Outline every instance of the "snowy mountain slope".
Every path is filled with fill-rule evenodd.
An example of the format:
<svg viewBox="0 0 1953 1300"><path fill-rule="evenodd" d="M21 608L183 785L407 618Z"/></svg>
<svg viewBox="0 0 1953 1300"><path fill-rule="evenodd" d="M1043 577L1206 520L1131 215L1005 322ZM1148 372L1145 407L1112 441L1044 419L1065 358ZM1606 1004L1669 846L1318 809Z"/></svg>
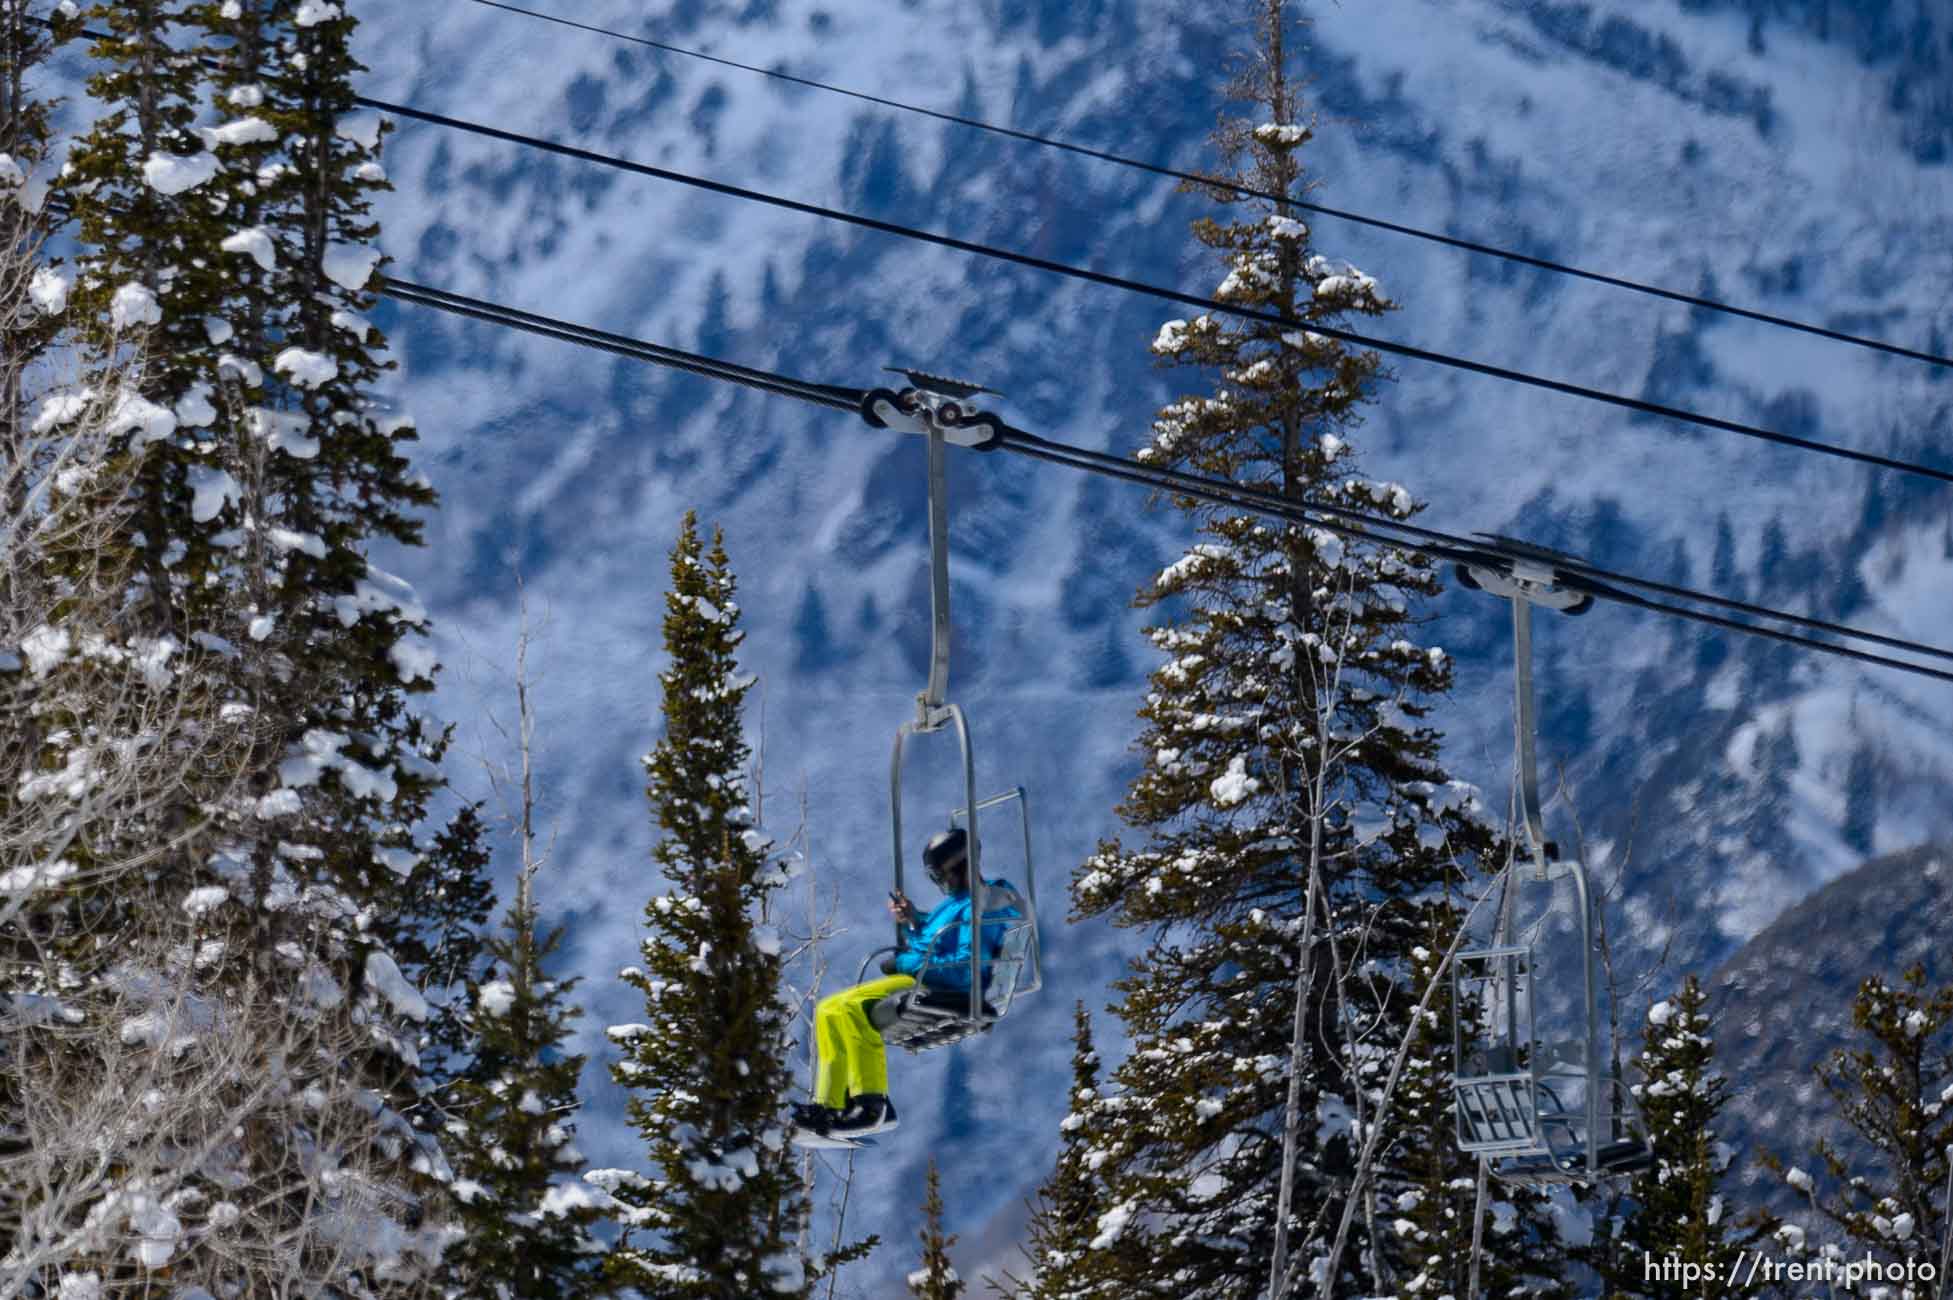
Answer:
<svg viewBox="0 0 1953 1300"><path fill-rule="evenodd" d="M1872 973L1901 988L1903 972L1915 961L1923 966L1931 989L1953 980L1944 938L1953 921L1953 870L1945 845L1930 845L1875 859L1842 876L1779 917L1741 949L1723 967L1713 982L1719 1068L1750 1085L1732 1106L1723 1136L1747 1156L1773 1150L1789 1165L1813 1169L1812 1147L1820 1134L1854 1159L1863 1158L1862 1144L1839 1119L1811 1071L1836 1049L1858 1046L1852 1027L1852 1001L1859 981ZM1805 1210L1796 1193L1786 1194L1767 1171L1745 1159L1743 1178L1780 1213Z"/></svg>
<svg viewBox="0 0 1953 1300"><path fill-rule="evenodd" d="M886 754L926 655L919 448L838 416L391 306L381 314L404 363L393 384L425 430L423 462L445 496L426 551L382 561L413 578L436 615L450 672L440 707L461 720L506 702L517 566L549 625L541 650L549 809L562 833L545 898L571 926L571 960L590 977L591 1153L601 1164L636 1162L602 1063L601 1025L639 1017L609 976L633 957L651 839L635 758L651 746L664 555L685 506L726 525L765 695L767 821L790 832L803 794L816 885L840 891L849 947L881 942ZM1890 92L1940 66L1943 31L1875 53L1803 30L1817 4L1761 9L1762 48L1735 6L1379 1L1316 12L1308 58L1323 119L1309 157L1326 201L1943 350L1953 331L1953 178L1926 145L1945 117ZM404 277L812 378L867 385L891 362L922 364L989 382L1016 424L1096 447L1136 446L1151 410L1192 383L1145 364L1161 305L422 127L393 137L384 243ZM975 1231L1041 1175L1062 1102L1069 1001L1101 1005L1131 936L1060 924L1068 867L1114 825L1147 653L1124 597L1177 554L1185 529L1130 490L996 458L960 457L952 480L958 631L951 692L972 712L986 785L1023 781L1036 798L1052 984L987 1044L894 1063L906 1131L863 1166L853 1217L889 1241L879 1266L904 1272L925 1150L943 1155L952 1230ZM1676 928L1675 962L1702 969L1861 854L1945 832L1946 689L1828 665L1606 609L1540 631L1548 760L1565 766L1593 859L1622 883L1632 943L1652 945ZM1186 288L1213 285L1184 230L1206 207L1155 179L447 0L365 14L369 94ZM1637 572L1667 575L1947 644L1945 497L1824 461L1405 362L1369 421L1366 470L1431 500L1428 524L1515 533ZM1179 165L1199 163L1222 62L1245 35L1204 7L1084 4L590 2L564 15ZM1406 307L1384 330L1422 345L1924 460L1944 456L1949 386L1926 369L1322 220L1316 244L1373 272ZM1499 801L1510 759L1503 606L1457 592L1439 605L1441 638L1461 661L1452 764ZM914 826L949 794L948 765L929 753L912 776Z"/></svg>

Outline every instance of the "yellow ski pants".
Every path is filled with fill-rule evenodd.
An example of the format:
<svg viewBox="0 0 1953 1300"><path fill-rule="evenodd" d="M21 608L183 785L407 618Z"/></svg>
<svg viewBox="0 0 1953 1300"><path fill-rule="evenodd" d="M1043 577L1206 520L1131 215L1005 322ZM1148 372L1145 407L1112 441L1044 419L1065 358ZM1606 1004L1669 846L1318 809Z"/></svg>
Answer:
<svg viewBox="0 0 1953 1300"><path fill-rule="evenodd" d="M815 1011L817 1058L815 1104L836 1109L844 1108L850 1096L869 1094L887 1095L888 1089L884 1039L868 1020L868 1004L914 986L913 976L894 975L857 985L821 1000Z"/></svg>

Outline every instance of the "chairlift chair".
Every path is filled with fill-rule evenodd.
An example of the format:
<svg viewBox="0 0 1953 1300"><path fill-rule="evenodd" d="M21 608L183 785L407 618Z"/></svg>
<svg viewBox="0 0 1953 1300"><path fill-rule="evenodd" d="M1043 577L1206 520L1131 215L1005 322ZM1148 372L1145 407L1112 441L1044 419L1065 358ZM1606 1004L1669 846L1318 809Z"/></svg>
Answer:
<svg viewBox="0 0 1953 1300"><path fill-rule="evenodd" d="M993 390L912 370L901 370L914 386L898 394L876 389L864 398L863 416L873 426L906 428L927 438L928 519L931 567L931 658L927 683L916 699L916 715L897 730L889 767L894 891L902 892L906 846L902 826L902 771L907 739L953 728L960 746L964 791L963 805L948 814L949 827L964 826L969 835L968 868L972 935L967 994L927 987L928 963L918 973L915 987L882 999L871 1008L870 1020L886 1042L913 1052L945 1046L988 1031L1007 1014L1017 997L1037 991L1042 984L1028 801L1021 786L979 801L970 731L962 709L946 699L950 633L945 451L948 442L981 448L994 434L995 418L959 405L973 395ZM978 832L978 814L1005 804L1016 805L1022 833L1026 894L997 899L981 873L982 838ZM898 923L895 946L871 952L862 964L857 983L875 958L898 950L903 936ZM1020 914L1006 923L984 919L993 910L1013 907ZM987 939L995 934L995 949L986 959Z"/></svg>
<svg viewBox="0 0 1953 1300"><path fill-rule="evenodd" d="M1509 539L1494 538L1506 553L1497 563L1458 566L1463 585L1506 598L1512 605L1515 654L1515 707L1519 798L1530 850L1531 864L1514 863L1503 880L1491 945L1461 950L1453 960L1454 1096L1459 1149L1479 1155L1491 1173L1508 1182L1532 1186L1592 1182L1645 1169L1653 1163L1652 1146L1631 1095L1602 1050L1594 903L1582 863L1561 859L1545 837L1537 782L1531 656L1531 606L1537 604L1569 614L1584 613L1594 598L1565 586L1554 562L1567 557ZM1554 892L1571 885L1583 994L1576 1025L1542 1035L1537 1019L1537 979L1544 956L1539 943L1516 941L1515 918L1535 893Z"/></svg>

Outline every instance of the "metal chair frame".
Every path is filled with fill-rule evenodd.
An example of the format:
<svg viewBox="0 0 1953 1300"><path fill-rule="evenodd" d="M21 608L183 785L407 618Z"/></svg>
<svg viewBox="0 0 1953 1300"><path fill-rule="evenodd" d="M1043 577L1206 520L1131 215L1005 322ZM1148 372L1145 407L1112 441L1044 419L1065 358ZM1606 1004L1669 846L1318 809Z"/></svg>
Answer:
<svg viewBox="0 0 1953 1300"><path fill-rule="evenodd" d="M1036 991L1042 985L1041 952L1037 934L1035 882L1027 801L1021 786L980 801L977 796L972 738L964 711L946 698L950 639L946 443L978 447L995 419L963 408L955 399L985 390L938 379L941 391L923 385L936 377L909 372L917 386L896 395L877 390L864 405L864 418L878 427L903 427L926 437L931 604L931 656L926 688L916 696L916 716L897 729L890 761L890 812L893 877L896 893L903 892L905 846L902 811L902 772L907 740L953 727L959 743L964 791L963 805L949 815L950 827L968 823L967 871L972 908L968 1005L952 1010L921 988L884 1001L877 1011L891 1019L881 1029L884 1040L915 1051L945 1045L987 1030L1004 1015L1015 996ZM983 998L982 932L985 921L979 812L1015 800L1022 820L1028 895L1026 918L1006 931L1006 942L1023 929L1033 978L1029 987L1017 988L1015 979L1002 1007L987 1006ZM862 963L863 975L873 957L891 949L880 949ZM902 944L902 926L896 923L896 947Z"/></svg>
<svg viewBox="0 0 1953 1300"><path fill-rule="evenodd" d="M1507 599L1511 604L1515 659L1515 720L1519 800L1531 857L1531 871L1516 867L1503 886L1492 946L1457 952L1452 964L1456 1126L1460 1150L1479 1155L1492 1173L1507 1181L1531 1185L1592 1182L1646 1167L1653 1155L1632 1098L1611 1070L1604 1072L1596 1038L1601 1030L1593 900L1584 868L1578 861L1555 861L1544 832L1537 778L1531 612L1534 604L1577 616L1592 605L1593 596L1562 586L1554 552L1499 538L1504 549L1524 551L1524 558L1502 560L1502 567L1459 566L1463 584ZM1570 878L1575 893L1582 958L1582 1033L1578 1039L1543 1044L1538 1037L1532 985L1538 967L1534 946L1512 941L1516 893L1529 882L1553 882ZM1466 1023L1469 985L1482 985L1495 1033L1476 1073L1479 1058L1467 1053ZM1552 1081L1580 1084L1578 1109L1564 1105Z"/></svg>

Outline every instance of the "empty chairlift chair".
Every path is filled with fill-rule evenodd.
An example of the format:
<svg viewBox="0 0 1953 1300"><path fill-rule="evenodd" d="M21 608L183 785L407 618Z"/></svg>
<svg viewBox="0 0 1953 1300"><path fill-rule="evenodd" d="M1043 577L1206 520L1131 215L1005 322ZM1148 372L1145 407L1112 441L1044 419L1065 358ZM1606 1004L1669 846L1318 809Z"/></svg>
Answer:
<svg viewBox="0 0 1953 1300"><path fill-rule="evenodd" d="M1513 864L1503 877L1491 944L1459 950L1452 963L1457 1141L1462 1151L1479 1155L1492 1173L1509 1182L1536 1185L1591 1182L1648 1168L1654 1159L1641 1118L1615 1067L1600 1012L1594 908L1584 867L1576 861L1561 861L1545 838L1536 771L1531 654L1532 604L1575 615L1593 604L1555 565L1566 557L1510 539L1492 538L1504 553L1458 568L1463 584L1508 599L1513 614L1518 795L1532 860ZM1550 922L1569 920L1557 937L1547 933ZM1569 987L1574 963L1580 967L1577 995Z"/></svg>
<svg viewBox="0 0 1953 1300"><path fill-rule="evenodd" d="M1586 1183L1647 1168L1653 1160L1639 1114L1611 1062L1600 1017L1592 909L1583 869L1578 862L1548 862L1543 872L1525 863L1514 864L1500 911L1499 932L1490 946L1460 950L1452 963L1456 1119L1459 1148L1487 1159L1491 1173L1507 1181L1521 1184ZM1570 885L1573 896L1574 934L1526 943L1509 942L1512 917L1530 893L1562 891ZM1553 960L1573 944L1581 954L1579 983L1539 980L1540 973L1567 970L1566 962ZM1558 992L1574 992L1574 998L1546 1005Z"/></svg>

